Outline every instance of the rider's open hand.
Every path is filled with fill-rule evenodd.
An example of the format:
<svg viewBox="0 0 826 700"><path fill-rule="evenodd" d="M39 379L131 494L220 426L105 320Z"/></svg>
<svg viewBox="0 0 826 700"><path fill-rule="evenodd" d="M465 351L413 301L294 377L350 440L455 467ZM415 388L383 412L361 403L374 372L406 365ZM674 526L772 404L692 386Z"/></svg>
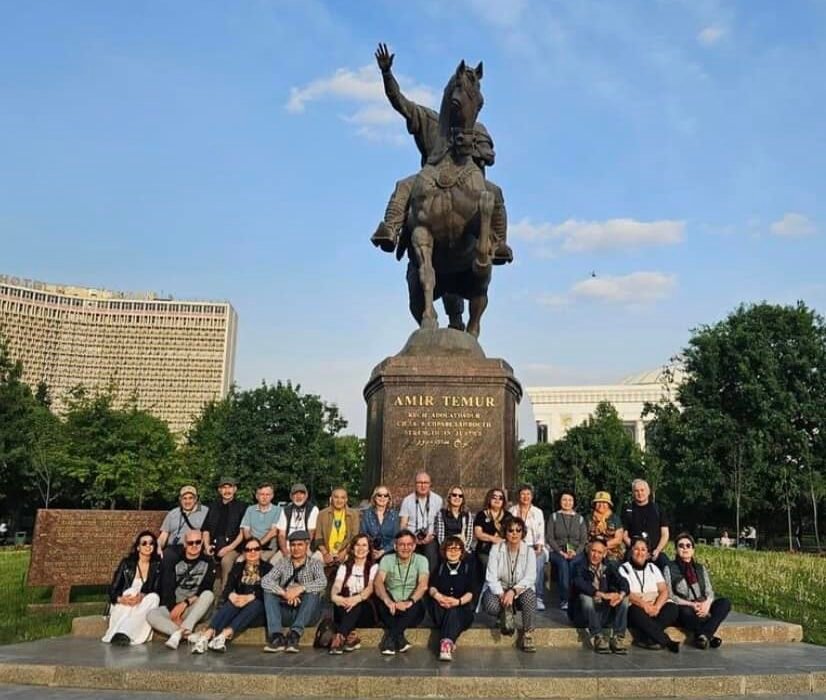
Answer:
<svg viewBox="0 0 826 700"><path fill-rule="evenodd" d="M380 43L375 53L375 56L378 66L382 72L388 72L392 67L393 60L395 54L391 54L386 44Z"/></svg>

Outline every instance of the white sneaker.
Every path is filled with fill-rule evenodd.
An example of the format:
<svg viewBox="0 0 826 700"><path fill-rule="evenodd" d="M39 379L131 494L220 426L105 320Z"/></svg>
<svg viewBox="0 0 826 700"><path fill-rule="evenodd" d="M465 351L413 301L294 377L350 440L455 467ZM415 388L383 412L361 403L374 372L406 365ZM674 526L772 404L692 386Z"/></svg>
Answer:
<svg viewBox="0 0 826 700"><path fill-rule="evenodd" d="M540 611L545 611L546 607L543 600L541 598L537 598L536 605L537 603L537 610Z"/></svg>
<svg viewBox="0 0 826 700"><path fill-rule="evenodd" d="M174 650L178 648L183 635L183 630L179 629L170 636L165 643L165 646L170 649Z"/></svg>
<svg viewBox="0 0 826 700"><path fill-rule="evenodd" d="M206 652L208 644L207 640L204 637L200 636L192 647L191 654L203 654Z"/></svg>
<svg viewBox="0 0 826 700"><path fill-rule="evenodd" d="M226 652L226 639L223 634L219 634L209 641L208 645L207 645L210 650L218 652Z"/></svg>

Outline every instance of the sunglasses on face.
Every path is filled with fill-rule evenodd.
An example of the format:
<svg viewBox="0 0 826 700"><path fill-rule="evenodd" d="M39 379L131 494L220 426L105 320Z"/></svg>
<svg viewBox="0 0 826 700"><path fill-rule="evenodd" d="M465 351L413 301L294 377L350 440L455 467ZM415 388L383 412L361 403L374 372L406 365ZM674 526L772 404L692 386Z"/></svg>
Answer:
<svg viewBox="0 0 826 700"><path fill-rule="evenodd" d="M504 496L503 495L495 494L490 497L490 499L491 501L496 500L504 500Z"/></svg>
<svg viewBox="0 0 826 700"><path fill-rule="evenodd" d="M375 496L377 498L389 498L390 493L376 493Z"/></svg>
<svg viewBox="0 0 826 700"><path fill-rule="evenodd" d="M185 546L200 546L202 543L202 539L198 539L198 540L187 541Z"/></svg>
<svg viewBox="0 0 826 700"><path fill-rule="evenodd" d="M150 540L143 540L139 542L140 547L141 546L154 546L154 541Z"/></svg>
<svg viewBox="0 0 826 700"><path fill-rule="evenodd" d="M460 493L454 493L449 493L450 497L457 498L464 498L464 494Z"/></svg>
<svg viewBox="0 0 826 700"><path fill-rule="evenodd" d="M253 547L249 547L244 550L246 552L258 552L262 551L260 546L255 546Z"/></svg>
<svg viewBox="0 0 826 700"><path fill-rule="evenodd" d="M521 533L523 532L522 528L508 528L507 531L509 533Z"/></svg>
<svg viewBox="0 0 826 700"><path fill-rule="evenodd" d="M455 550L460 550L463 548L459 545L451 545L447 547L446 546L446 551Z"/></svg>
<svg viewBox="0 0 826 700"><path fill-rule="evenodd" d="M430 485L431 482L429 481L416 481L416 484L419 485Z"/></svg>
<svg viewBox="0 0 826 700"><path fill-rule="evenodd" d="M677 544L677 548L682 549L693 549L694 545L689 542L682 542Z"/></svg>

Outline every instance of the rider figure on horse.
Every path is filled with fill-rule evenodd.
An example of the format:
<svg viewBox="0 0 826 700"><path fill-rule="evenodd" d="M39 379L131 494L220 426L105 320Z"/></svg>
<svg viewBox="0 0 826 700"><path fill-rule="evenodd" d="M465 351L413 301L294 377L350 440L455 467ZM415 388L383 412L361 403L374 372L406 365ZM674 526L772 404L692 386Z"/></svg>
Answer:
<svg viewBox="0 0 826 700"><path fill-rule="evenodd" d="M375 54L378 65L381 71L386 94L391 104L406 120L408 132L412 135L421 154L422 167L428 164L436 165L447 155L450 145L443 137L439 129L439 114L433 110L413 102L404 96L391 70L394 56L384 44L380 44ZM406 245L397 246L399 235L406 220L411 194L417 175L412 175L397 182L387 206L384 218L371 238L372 244L388 252L396 250L398 259L403 255ZM495 197L491 226L494 241L493 264L499 265L512 262L513 258L512 252L506 241L507 231L507 218L502 189L489 180L485 180L485 188ZM492 139L484 126L477 121L474 130L473 160L483 173L486 166L493 166L495 157Z"/></svg>

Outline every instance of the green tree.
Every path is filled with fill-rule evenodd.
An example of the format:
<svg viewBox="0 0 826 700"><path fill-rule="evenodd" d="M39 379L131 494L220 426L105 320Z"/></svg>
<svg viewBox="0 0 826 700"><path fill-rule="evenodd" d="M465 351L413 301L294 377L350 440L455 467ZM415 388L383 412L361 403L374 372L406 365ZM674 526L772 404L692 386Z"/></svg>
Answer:
<svg viewBox="0 0 826 700"><path fill-rule="evenodd" d="M243 391L233 388L225 399L208 404L190 430L182 474L210 490L219 476L218 471L231 473L247 489L252 490L259 481L274 482L279 496L287 498L291 482L298 481L306 483L316 499L323 500L336 485L347 482L347 476L339 464L335 437L346 425L336 406L324 402L316 395L304 394L289 382L271 385L264 382L257 388Z"/></svg>

